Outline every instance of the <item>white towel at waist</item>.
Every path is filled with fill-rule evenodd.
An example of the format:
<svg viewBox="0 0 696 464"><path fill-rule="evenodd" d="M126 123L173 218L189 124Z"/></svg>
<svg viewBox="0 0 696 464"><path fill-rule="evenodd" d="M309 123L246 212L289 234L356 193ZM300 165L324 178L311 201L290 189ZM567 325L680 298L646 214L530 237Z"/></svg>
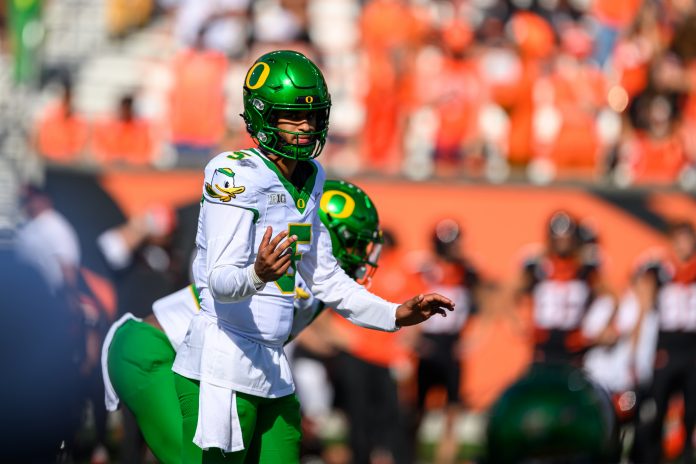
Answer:
<svg viewBox="0 0 696 464"><path fill-rule="evenodd" d="M200 388L198 422L193 442L202 449L218 448L226 452L233 452L243 450L244 446L241 426L237 409L236 392L231 389L214 385L201 380Z"/></svg>

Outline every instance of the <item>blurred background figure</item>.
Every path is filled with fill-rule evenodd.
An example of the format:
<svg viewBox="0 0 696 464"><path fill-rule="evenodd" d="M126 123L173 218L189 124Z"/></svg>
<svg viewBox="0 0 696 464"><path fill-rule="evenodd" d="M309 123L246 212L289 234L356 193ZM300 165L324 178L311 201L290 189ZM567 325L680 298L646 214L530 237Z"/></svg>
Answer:
<svg viewBox="0 0 696 464"><path fill-rule="evenodd" d="M45 159L58 163L67 164L80 162L85 154L89 133L89 126L87 121L75 111L73 97L72 82L68 77L62 83L62 96L54 105L47 108L37 122L35 135L37 150Z"/></svg>
<svg viewBox="0 0 696 464"><path fill-rule="evenodd" d="M94 123L91 148L97 163L107 166L111 165L134 166L147 166L152 164L157 145L153 137L153 127L148 120L137 115L135 94L126 94L120 98L116 114L104 118Z"/></svg>
<svg viewBox="0 0 696 464"><path fill-rule="evenodd" d="M584 256L578 221L565 211L557 211L548 219L546 230L546 250L539 255L530 259L525 263L522 276L521 292L530 299L534 323L535 357L536 362L569 363L578 367L582 365L582 358L589 347L595 344L608 343L612 342L614 337L613 328L605 325L592 337L587 337L587 333L582 330L592 302L603 296L609 296L611 308L614 304L599 269L599 263L595 261L593 256Z"/></svg>
<svg viewBox="0 0 696 464"><path fill-rule="evenodd" d="M477 294L480 278L476 270L464 257L462 247L463 232L460 225L454 220L447 218L439 221L434 227L431 237L432 257L422 268L422 276L424 283L424 292L439 292L454 301L456 306L454 312L441 320L423 324L415 351L418 361L417 379L418 391L417 405L420 418L424 416L427 397L435 387L443 387L447 393L446 405L444 409L444 431L437 449L435 461L443 463L455 462L457 454L457 445L454 427L456 419L461 412L460 385L462 348L460 344L460 337L465 325L477 305Z"/></svg>
<svg viewBox="0 0 696 464"><path fill-rule="evenodd" d="M124 223L104 231L97 237L97 245L111 272L111 277L120 293L118 309L120 315L130 312L139 317L146 316L154 301L176 290L179 283L186 283L188 272L182 273L181 269L186 270L191 256L181 256L180 251L173 246L173 235L176 231L177 219L175 212L166 206L152 204L147 210L134 216Z"/></svg>
<svg viewBox="0 0 696 464"><path fill-rule="evenodd" d="M654 416L647 420L642 418L646 424L643 430L647 435L637 435L636 446L639 450L635 455L650 463L659 463L664 455L662 440L665 420L672 397L679 392L683 399L683 413L684 441L682 455L685 462L693 462L693 434L696 423L696 375L694 368L696 361L696 307L690 295L696 284L696 231L689 221L679 221L671 225L669 231L672 249L667 261L652 272L643 274L638 298L645 311L656 310L659 328L652 380L648 401L654 404Z"/></svg>
<svg viewBox="0 0 696 464"><path fill-rule="evenodd" d="M72 361L79 367L80 388L76 390L76 397L83 402L73 405L78 418L78 424L85 419L81 412L89 410L96 430L96 443L93 454L94 462L106 460L104 444L106 439L106 415L95 407L103 394L103 389L99 384L98 354L104 323L105 309L87 280L81 265L81 250L77 232L62 214L54 209L53 202L47 190L33 185L24 187L23 204L28 221L18 232L15 250L20 260L34 268L43 278L43 283L51 289L57 301L64 305L69 312L62 317L71 317L72 325L69 329L73 345ZM77 437L75 433L64 437L66 449L74 446Z"/></svg>
<svg viewBox="0 0 696 464"><path fill-rule="evenodd" d="M172 0L177 9L176 20L174 33L178 41L186 46L195 46L199 41L203 42L205 48L219 51L233 59L239 59L244 57L247 51L250 31L249 16L250 0ZM198 37L202 31L203 37Z"/></svg>
<svg viewBox="0 0 696 464"><path fill-rule="evenodd" d="M635 435L635 425L641 426L640 412L643 401L648 395L652 378L658 326L657 316L652 309L652 304L645 304L645 286L653 286L652 279L664 279L658 260L641 260L632 274L630 284L620 299L613 325L617 333L617 343L612 346L597 346L590 348L584 360L584 366L589 376L610 393L621 427L621 437L624 448L628 448L640 438Z"/></svg>
<svg viewBox="0 0 696 464"><path fill-rule="evenodd" d="M170 93L169 109L171 141L178 153L178 164L182 166L203 166L212 155L225 134L226 127L224 81L228 66L227 56L220 51L206 47L205 36L206 28L202 27L194 43L178 52L171 65L174 81Z"/></svg>
<svg viewBox="0 0 696 464"><path fill-rule="evenodd" d="M68 450L74 442L80 423L80 404L81 378L79 374L79 359L75 355L81 352L79 330L81 323L79 316L70 306L64 294L55 292L38 271L15 257L11 249L3 248L0 252L0 286L6 294L3 304L6 318L4 327L7 331L0 343L3 347L2 368L12 380L1 384L2 407L6 420L3 425L0 441L5 450L4 457L8 462L56 462L69 456ZM21 308L10 315L9 308Z"/></svg>
<svg viewBox="0 0 696 464"><path fill-rule="evenodd" d="M80 246L76 230L61 213L53 209L53 203L48 193L43 189L35 185L26 185L24 189L22 199L23 210L28 221L18 230L16 250L20 259L35 268L42 276L45 282L55 293L62 292L70 292L76 290L80 265Z"/></svg>

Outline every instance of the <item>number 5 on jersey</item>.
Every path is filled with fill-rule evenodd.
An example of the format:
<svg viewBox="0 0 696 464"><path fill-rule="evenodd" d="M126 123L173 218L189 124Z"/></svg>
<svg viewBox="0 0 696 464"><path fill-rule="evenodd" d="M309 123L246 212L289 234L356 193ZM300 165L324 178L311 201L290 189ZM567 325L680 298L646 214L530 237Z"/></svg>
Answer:
<svg viewBox="0 0 696 464"><path fill-rule="evenodd" d="M298 239L291 246L291 264L286 274L275 281L275 283L283 294L294 294L295 290L295 274L297 269L296 262L302 258L302 253L297 247L301 245L309 245L311 242L311 224L301 223L290 223L288 226L288 236L296 235Z"/></svg>

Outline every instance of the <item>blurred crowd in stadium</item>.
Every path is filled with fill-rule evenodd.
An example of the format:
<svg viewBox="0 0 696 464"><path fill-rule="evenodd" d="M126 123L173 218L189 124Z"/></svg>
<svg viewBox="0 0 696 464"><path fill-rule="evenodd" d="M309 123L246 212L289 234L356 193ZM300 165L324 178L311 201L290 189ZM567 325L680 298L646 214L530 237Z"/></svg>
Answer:
<svg viewBox="0 0 696 464"><path fill-rule="evenodd" d="M299 0L232 1L112 0L105 2L102 21L112 40L124 44L145 30L156 31L151 47L137 63L115 62L97 77L73 67L75 60L55 60L41 73L25 62L18 78L46 80L57 76L35 108L32 139L42 156L55 163L104 166L199 165L232 139L246 138L237 110L241 96L226 83L237 81L253 56L266 49L283 47L301 50L320 62L333 96L331 140L325 163L345 172L403 173L413 178L441 175L502 181L511 176L541 183L567 178L606 181L622 186L645 182L692 186L694 151L694 36L696 17L692 1L587 0L321 1ZM29 13L16 13L18 29L8 33L12 8L5 7L5 43L31 38ZM103 89L101 103L94 103L89 89L109 81L109 74L125 73L129 63L135 68L118 89ZM74 0L67 2L36 2L36 20L62 9L78 8L90 2ZM44 30L46 47L61 30L48 24ZM22 59L41 53L42 45L24 44L34 50Z"/></svg>
<svg viewBox="0 0 696 464"><path fill-rule="evenodd" d="M4 353L26 353L8 362L20 380L7 388L10 415L25 416L0 438L11 460L56 453L52 440L44 449L25 437L65 440L65 430L74 430L66 445L76 462L147 462L135 421L126 411L106 417L99 357L100 344L109 324L125 312L148 315L153 301L188 284L197 210L195 203L175 211L160 204L127 216L87 172L170 170L201 167L220 150L251 145L238 112L242 106L239 86L252 58L271 48L302 50L321 64L333 99L330 139L321 161L333 175L480 180L496 183L521 180L543 185L558 180L582 181L584 185L696 187L696 4L690 0L225 0L13 0L0 4L0 77L14 81L0 90L0 113L22 112L29 149L55 170L44 186L22 189L22 213L28 220L18 231L19 262L3 254L3 291L12 306L30 306L10 322ZM670 251L636 255L630 283L622 287L607 285L601 270L615 250L599 248L597 231L569 213L548 214L546 227L535 232L544 251L524 262L512 283L485 274L487 256L462 244L464 231L458 219L441 219L420 240L428 250L415 256L402 250L397 230L385 229L380 268L371 290L395 302L419 290L440 292L457 301L457 314L396 335L363 331L328 313L303 334L290 349L304 415L305 454L328 463L363 462L451 462L480 457L485 412L502 391L533 361L556 359L585 368L612 396L622 428L625 460L650 463L692 452L696 394L696 321L678 312L693 293L696 235L687 218L668 227ZM15 89L31 89L23 109L6 105ZM76 34L70 15L98 37ZM56 348L47 359L36 339ZM78 18L80 8L103 16ZM659 299L667 315L652 310ZM56 385L50 397L39 386ZM54 45L72 34L61 50ZM486 390L483 400L470 394Z"/></svg>

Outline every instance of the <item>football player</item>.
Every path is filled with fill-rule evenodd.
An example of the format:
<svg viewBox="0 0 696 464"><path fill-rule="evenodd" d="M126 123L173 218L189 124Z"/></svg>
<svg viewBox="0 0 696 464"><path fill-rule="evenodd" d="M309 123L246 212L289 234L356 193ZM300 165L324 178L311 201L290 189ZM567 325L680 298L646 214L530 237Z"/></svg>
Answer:
<svg viewBox="0 0 696 464"><path fill-rule="evenodd" d="M175 381L184 418L184 462L299 462L300 412L290 368L282 348L292 326L295 273L299 273L314 296L337 310L350 312L349 320L369 312L371 328L389 331L419 323L453 308L451 301L437 294L419 295L400 305L382 300L354 281L341 269L331 251L331 239L317 216L324 182L323 167L314 159L321 153L326 140L331 100L321 70L301 53L281 50L262 55L248 70L243 87L244 113L247 128L257 147L218 155L207 164L196 241L198 253L193 264L193 276L201 296L201 312L195 316L174 361ZM345 213L351 210L347 199Z"/></svg>
<svg viewBox="0 0 696 464"><path fill-rule="evenodd" d="M477 304L478 291L481 286L481 277L471 262L464 256L462 248L463 232L461 225L453 219L446 218L439 221L434 228L431 237L433 256L422 268L422 277L426 288L447 296L457 304L457 310L446 319L432 319L419 326L417 382L417 400L418 424L423 420L427 395L435 388L444 388L447 393L447 402L444 409L445 425L436 453L437 462L447 463L455 461L457 449L455 422L462 410L462 402L460 398L461 356L460 336Z"/></svg>
<svg viewBox="0 0 696 464"><path fill-rule="evenodd" d="M490 409L486 437L486 463L495 464L529 463L550 464L576 463L581 464L607 464L620 462L620 451L616 418L608 395L588 379L582 371L566 364L534 364L527 373L504 392Z"/></svg>
<svg viewBox="0 0 696 464"><path fill-rule="evenodd" d="M636 284L637 297L644 311L656 310L658 322L657 348L655 356L652 384L648 397L655 401L655 415L646 427L639 427L634 452L641 463L661 463L664 421L671 397L676 393L682 393L684 400L684 418L685 440L683 454L685 462L694 462L692 438L696 421L696 299L696 231L690 222L682 221L671 224L669 232L673 253L666 261L660 264L655 263L644 272Z"/></svg>
<svg viewBox="0 0 696 464"><path fill-rule="evenodd" d="M113 324L106 337L102 350L102 368L106 390L106 405L108 410L115 411L121 400L132 411L147 443L159 461L165 463L180 463L182 446L182 417L174 384L174 374L171 369L178 348L184 339L191 320L200 310L200 297L195 286L191 285L154 302L152 314L141 320L128 313ZM377 266L381 239L375 206L367 195L355 185L344 181L329 180L324 184L325 200L321 205L321 219L328 229L332 240L333 252L344 271L361 283L368 283ZM295 301L295 313L288 341L294 338L322 312L325 305L297 287L298 297ZM353 322L362 325L370 325L369 313L355 315ZM373 213L365 217L364 211Z"/></svg>
<svg viewBox="0 0 696 464"><path fill-rule="evenodd" d="M595 253L583 253L584 249L581 231L577 220L565 211L557 211L551 217L547 226L547 250L539 256L527 261L524 266L522 280L522 292L530 297L533 308L534 334L534 359L538 362L557 362L570 363L579 367L582 363L582 357L589 347L601 343L611 343L615 337L610 324L591 337L582 330L590 306L600 298L608 299L613 307L613 297L600 276L598 262L595 258Z"/></svg>

